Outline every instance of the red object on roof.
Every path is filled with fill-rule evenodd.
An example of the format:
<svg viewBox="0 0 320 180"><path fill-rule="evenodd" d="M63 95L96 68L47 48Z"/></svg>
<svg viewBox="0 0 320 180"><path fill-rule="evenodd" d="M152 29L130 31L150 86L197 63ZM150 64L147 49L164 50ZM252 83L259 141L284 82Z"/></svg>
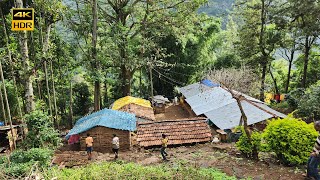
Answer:
<svg viewBox="0 0 320 180"><path fill-rule="evenodd" d="M139 145L143 147L156 146L161 145L161 135L166 134L169 140L167 145L174 145L194 143L207 142L211 140L212 136L211 131L207 123L206 119L202 118L196 118L190 119L173 120L153 122L145 122L138 124L137 133L137 141Z"/></svg>

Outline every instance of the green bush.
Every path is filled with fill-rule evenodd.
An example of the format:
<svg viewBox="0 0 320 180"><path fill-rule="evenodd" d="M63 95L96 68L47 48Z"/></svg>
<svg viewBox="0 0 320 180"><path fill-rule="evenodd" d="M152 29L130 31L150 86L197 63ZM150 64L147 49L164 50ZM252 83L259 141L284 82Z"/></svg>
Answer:
<svg viewBox="0 0 320 180"><path fill-rule="evenodd" d="M21 150L17 150L12 153L9 158L10 160L10 164L7 159L2 159L1 161L0 168L3 167L3 172L1 173L4 173L9 176L18 177L24 176L27 173L29 173L33 165L35 165L41 169L46 168L50 165L51 159L53 155L53 150L47 149L36 148L32 148L31 150L25 151Z"/></svg>
<svg viewBox="0 0 320 180"><path fill-rule="evenodd" d="M59 133L53 127L53 123L49 117L49 116L44 113L41 111L33 111L33 112L25 116L26 121L28 129L28 133L22 145L25 149L34 148L45 147L54 148L58 146L60 144L61 140L59 136Z"/></svg>
<svg viewBox="0 0 320 180"><path fill-rule="evenodd" d="M275 119L270 121L263 133L263 138L266 142L271 151L275 152L280 160L287 165L302 164L306 162L311 152L316 139L318 134L314 128L312 124L308 124L301 120L293 118L291 114L284 119Z"/></svg>
<svg viewBox="0 0 320 180"><path fill-rule="evenodd" d="M256 147L258 152L262 150L262 148L261 141L262 137L261 133L254 131L252 132L251 137L251 143L249 143L248 138L244 130L244 127L242 126L238 128L242 129L241 130L242 134L236 144L236 148L240 151L245 155L248 157L252 157L253 149L255 147Z"/></svg>

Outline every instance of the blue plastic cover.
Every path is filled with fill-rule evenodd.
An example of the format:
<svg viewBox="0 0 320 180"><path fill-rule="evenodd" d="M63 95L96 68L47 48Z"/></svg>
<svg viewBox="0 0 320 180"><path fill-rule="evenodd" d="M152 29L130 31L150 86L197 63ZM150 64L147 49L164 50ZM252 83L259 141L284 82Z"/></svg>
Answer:
<svg viewBox="0 0 320 180"><path fill-rule="evenodd" d="M4 126L4 122L0 121L0 126Z"/></svg>
<svg viewBox="0 0 320 180"><path fill-rule="evenodd" d="M70 136L84 132L94 127L99 126L103 126L109 128L124 130L132 131L136 130L136 119L134 114L124 112L110 109L104 109L97 112L93 113L78 120L75 125L66 136L66 139L69 139Z"/></svg>
<svg viewBox="0 0 320 180"><path fill-rule="evenodd" d="M209 87L220 87L220 84L215 83L210 80L206 79L205 79L201 81L201 84L203 84Z"/></svg>

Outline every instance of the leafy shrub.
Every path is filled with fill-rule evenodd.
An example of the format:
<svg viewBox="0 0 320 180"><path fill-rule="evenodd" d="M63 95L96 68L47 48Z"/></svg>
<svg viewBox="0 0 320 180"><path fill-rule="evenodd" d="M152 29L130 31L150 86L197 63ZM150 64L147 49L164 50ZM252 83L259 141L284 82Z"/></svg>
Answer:
<svg viewBox="0 0 320 180"><path fill-rule="evenodd" d="M29 173L31 169L34 164L37 164L37 167L44 168L48 167L50 163L53 153L53 151L49 149L33 148L31 150L25 151L21 150L17 150L12 153L9 158L10 159L10 163L5 159L2 160L2 164L0 165L4 167L4 173L7 175L15 177L19 177L24 175L27 173Z"/></svg>
<svg viewBox="0 0 320 180"><path fill-rule="evenodd" d="M261 133L257 132L256 131L252 132L251 137L251 143L249 143L247 134L245 133L244 128L243 126L240 127L242 134L236 144L237 149L242 152L242 153L248 157L251 157L253 152L254 147L256 148L258 152L261 151L261 141L262 137Z"/></svg>
<svg viewBox="0 0 320 180"><path fill-rule="evenodd" d="M25 117L28 129L28 133L26 137L26 138L22 144L23 147L27 149L29 148L50 147L56 147L60 144L61 140L58 133L53 127L53 123L49 117L49 116L44 113L41 111L33 111L33 112L29 114Z"/></svg>
<svg viewBox="0 0 320 180"><path fill-rule="evenodd" d="M314 128L312 124L308 124L301 120L293 118L291 114L284 119L275 119L270 121L263 133L263 137L271 151L275 152L280 160L284 163L289 165L290 164L301 164L306 162L309 156L314 144L318 134Z"/></svg>
<svg viewBox="0 0 320 180"><path fill-rule="evenodd" d="M320 80L319 82L310 87L311 88L306 89L305 93L302 97L300 101L299 101L297 114L305 119L311 121L316 120L320 120L320 108L319 104L320 100Z"/></svg>

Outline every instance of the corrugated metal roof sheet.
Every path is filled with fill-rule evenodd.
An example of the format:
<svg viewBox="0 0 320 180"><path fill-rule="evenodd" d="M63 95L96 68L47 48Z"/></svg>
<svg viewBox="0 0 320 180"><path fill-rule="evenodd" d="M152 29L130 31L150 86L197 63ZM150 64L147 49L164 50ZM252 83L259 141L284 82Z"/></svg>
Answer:
<svg viewBox="0 0 320 180"><path fill-rule="evenodd" d="M94 127L98 126L102 126L115 129L134 131L136 128L136 119L134 114L108 109L104 109L97 112L93 113L78 120L75 125L70 131L67 135L66 138L67 139L72 135L81 133L86 131Z"/></svg>
<svg viewBox="0 0 320 180"><path fill-rule="evenodd" d="M189 98L193 96L203 92L211 89L211 88L205 85L198 83L193 83L195 84L191 84L184 87L179 88L179 91L185 96L183 97Z"/></svg>
<svg viewBox="0 0 320 180"><path fill-rule="evenodd" d="M239 125L240 120L241 116L241 113L237 104L237 102L234 102L224 106L205 113L206 116L217 126L221 129L228 129L233 128ZM274 116L258 108L252 104L246 101L241 101L241 103L248 119L248 125L254 124L273 117Z"/></svg>
<svg viewBox="0 0 320 180"><path fill-rule="evenodd" d="M186 101L190 106L196 115L204 114L215 124L222 129L234 127L238 125L241 117L240 111L235 99L231 97L233 96L225 88L219 87L214 87L210 88L206 86L199 83L195 83L182 88L180 88L181 93L186 97ZM281 117L283 118L287 116L274 110L269 107L263 102L259 100L237 91L232 90L237 94L240 94L246 98L242 103L244 106L244 110L248 118L248 123L252 124L274 117Z"/></svg>
<svg viewBox="0 0 320 180"><path fill-rule="evenodd" d="M217 108L224 106L233 102L235 102L235 99L233 99L230 93L224 89L219 87L215 87L210 89L210 91L206 91L195 95L191 97L186 99L186 100L191 107L193 111L194 111L196 115L200 115Z"/></svg>
<svg viewBox="0 0 320 180"><path fill-rule="evenodd" d="M196 119L179 120L169 121L165 121L146 123L142 123L138 125L137 132L137 141L141 147L146 147L158 145L161 145L161 135L166 134L169 140L168 145L182 144L198 142L206 142L211 140L212 135L209 127L205 119L194 118Z"/></svg>
<svg viewBox="0 0 320 180"><path fill-rule="evenodd" d="M286 115L275 110L271 108L267 105L263 103L259 103L253 102L252 103L258 106L266 111L271 112L269 113L276 115L273 117L279 117L284 118L288 115Z"/></svg>

